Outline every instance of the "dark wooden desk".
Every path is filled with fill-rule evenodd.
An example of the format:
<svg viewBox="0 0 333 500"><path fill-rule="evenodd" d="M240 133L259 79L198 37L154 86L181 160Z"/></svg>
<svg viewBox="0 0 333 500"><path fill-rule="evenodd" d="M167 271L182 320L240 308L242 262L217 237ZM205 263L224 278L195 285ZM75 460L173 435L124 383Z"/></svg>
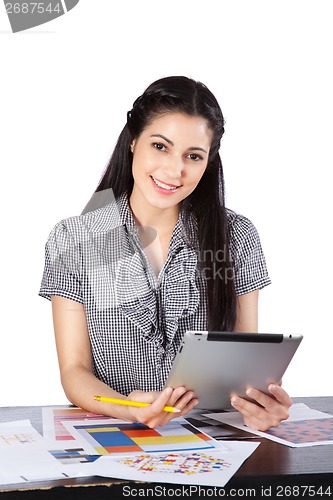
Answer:
<svg viewBox="0 0 333 500"><path fill-rule="evenodd" d="M213 497L254 498L303 499L308 498L326 500L333 500L333 445L328 445L300 448L291 448L269 440L257 438L262 443L254 453L241 467L224 488L214 489L210 487L186 487L186 492L180 495L182 485L137 483L128 481L95 477L88 478L72 479L61 481L40 482L18 485L11 485L0 487L1 500L6 499L26 498L35 500L59 498L64 499L101 499L142 497L146 496L152 498L173 496L195 498ZM30 419L33 426L42 434L41 407L8 407L0 409L0 422L23 419ZM312 408L333 414L333 397L316 397L314 398L294 398L294 402L303 402ZM240 431L220 423L221 431L226 431L237 439ZM153 496L153 488L157 488Z"/></svg>

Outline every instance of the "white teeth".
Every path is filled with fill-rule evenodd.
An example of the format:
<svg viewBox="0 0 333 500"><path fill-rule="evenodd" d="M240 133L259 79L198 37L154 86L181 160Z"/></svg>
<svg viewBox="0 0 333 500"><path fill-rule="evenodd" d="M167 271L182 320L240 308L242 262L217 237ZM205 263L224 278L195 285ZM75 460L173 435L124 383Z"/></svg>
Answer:
<svg viewBox="0 0 333 500"><path fill-rule="evenodd" d="M173 186L175 187L169 186L159 181L152 176L152 178L155 183L155 184L164 189L169 190L174 190L178 188L178 186Z"/></svg>

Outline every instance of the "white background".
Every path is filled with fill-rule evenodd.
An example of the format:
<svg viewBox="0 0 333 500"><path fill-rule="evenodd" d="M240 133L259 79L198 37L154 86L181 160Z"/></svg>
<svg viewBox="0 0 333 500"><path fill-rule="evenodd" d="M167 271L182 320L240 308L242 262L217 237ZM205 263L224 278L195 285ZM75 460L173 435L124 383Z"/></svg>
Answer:
<svg viewBox="0 0 333 500"><path fill-rule="evenodd" d="M331 1L259 0L244 1L230 0L169 0L165 2L129 0L115 3L109 0L82 0L73 10L52 22L25 32L12 34L3 4L0 8L0 43L1 65L0 95L1 257L0 406L67 403L60 384L53 334L50 303L38 296L44 261L44 245L51 229L60 219L79 214L94 191L133 101L154 79L173 74L183 74L204 82L218 98L226 119L226 132L222 143L221 154L225 172L227 205L250 218L259 230L273 284L262 291L260 301L260 331L302 333L304 340L284 378L284 385L292 396L332 395L331 338L332 255L331 244L331 189L333 114L332 88L333 7Z"/></svg>

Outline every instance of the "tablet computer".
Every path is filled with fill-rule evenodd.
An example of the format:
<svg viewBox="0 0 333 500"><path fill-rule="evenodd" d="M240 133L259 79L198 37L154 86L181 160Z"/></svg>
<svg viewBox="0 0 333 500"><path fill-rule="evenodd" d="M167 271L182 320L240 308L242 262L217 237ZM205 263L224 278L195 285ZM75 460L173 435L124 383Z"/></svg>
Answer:
<svg viewBox="0 0 333 500"><path fill-rule="evenodd" d="M167 380L166 385L171 387L184 386L189 390L193 390L199 401L197 408L214 409L225 409L231 407L230 400L232 393L250 399L245 395L246 387L250 386L267 393L267 388L270 383L278 383L282 378L303 337L302 335L262 333L258 334L246 333L195 331L186 331Z"/></svg>

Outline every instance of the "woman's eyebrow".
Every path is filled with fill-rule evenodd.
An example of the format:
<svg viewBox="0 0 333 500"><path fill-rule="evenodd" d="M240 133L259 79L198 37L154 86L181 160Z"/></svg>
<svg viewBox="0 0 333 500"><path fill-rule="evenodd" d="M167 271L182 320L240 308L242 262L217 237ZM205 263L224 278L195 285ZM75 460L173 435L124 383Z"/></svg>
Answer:
<svg viewBox="0 0 333 500"><path fill-rule="evenodd" d="M163 135L161 134L152 134L151 137L158 137L163 139L169 144L173 146L174 146L174 143L169 139Z"/></svg>
<svg viewBox="0 0 333 500"><path fill-rule="evenodd" d="M174 143L169 139L163 135L161 134L152 134L151 137L156 137L164 139L166 142L172 146L174 146ZM187 149L193 151L198 150L202 151L207 154L207 152L204 148L200 147L190 147Z"/></svg>
<svg viewBox="0 0 333 500"><path fill-rule="evenodd" d="M204 148L200 147L189 147L191 148L187 148L191 151L199 150L207 154L207 152Z"/></svg>

